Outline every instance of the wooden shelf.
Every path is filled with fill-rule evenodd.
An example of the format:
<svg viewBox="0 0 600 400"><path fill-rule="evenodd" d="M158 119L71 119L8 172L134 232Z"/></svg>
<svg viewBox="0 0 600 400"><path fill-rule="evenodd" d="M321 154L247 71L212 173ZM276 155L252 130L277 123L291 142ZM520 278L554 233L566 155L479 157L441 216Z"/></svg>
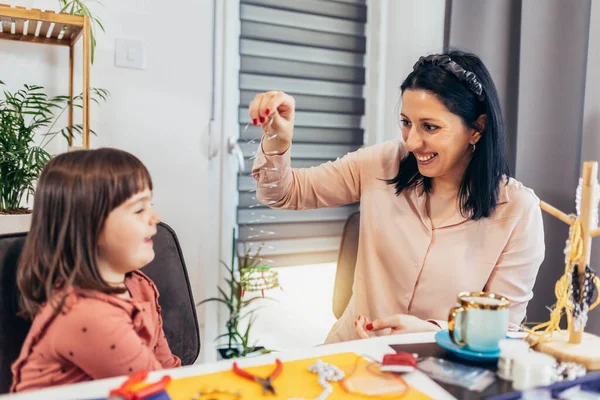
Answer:
<svg viewBox="0 0 600 400"><path fill-rule="evenodd" d="M74 46L80 38L83 38L83 148L88 149L90 144L89 115L90 93L90 22L89 17L36 9L28 9L19 6L13 7L0 3L0 39L22 42L67 46L69 47L69 95L72 100L74 96ZM73 108L72 103L68 110L69 126L73 126ZM73 143L69 142L70 148Z"/></svg>
<svg viewBox="0 0 600 400"><path fill-rule="evenodd" d="M4 39L25 42L71 46L79 39L83 30L85 18L82 16L77 16L36 9L26 9L22 7L11 7L7 5L0 4L0 39Z"/></svg>

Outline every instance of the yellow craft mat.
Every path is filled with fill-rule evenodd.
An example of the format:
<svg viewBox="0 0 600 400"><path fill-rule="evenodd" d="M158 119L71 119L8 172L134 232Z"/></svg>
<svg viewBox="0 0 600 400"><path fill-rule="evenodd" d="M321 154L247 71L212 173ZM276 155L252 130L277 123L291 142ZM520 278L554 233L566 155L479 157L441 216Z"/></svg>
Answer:
<svg viewBox="0 0 600 400"><path fill-rule="evenodd" d="M355 353L348 352L308 359L284 362L282 373L273 383L278 396L274 396L270 393L263 397L261 385L236 375L232 370L180 379L174 379L168 386L168 393L172 400L192 400L200 390L221 389L226 389L240 392L243 400L252 399L283 399L298 398L315 399L324 389L318 384L318 375L309 371L308 367L318 360L335 365L346 373L350 372L355 365L365 365L369 362ZM431 398L411 387L405 393L393 395L389 394L377 396L369 396L349 393L342 388L338 382L332 383L334 390L326 400L347 399L376 399L431 400ZM267 377L275 369L275 363L254 367L244 367L244 360L240 359L237 364L245 370L262 378ZM235 396L227 395L200 396L202 400L214 399L235 399ZM398 377L401 382L406 383Z"/></svg>

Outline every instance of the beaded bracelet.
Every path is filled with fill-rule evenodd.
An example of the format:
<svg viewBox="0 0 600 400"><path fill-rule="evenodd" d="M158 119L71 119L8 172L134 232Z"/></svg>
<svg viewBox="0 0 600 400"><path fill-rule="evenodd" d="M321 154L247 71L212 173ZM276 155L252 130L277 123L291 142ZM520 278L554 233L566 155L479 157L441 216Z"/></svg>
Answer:
<svg viewBox="0 0 600 400"><path fill-rule="evenodd" d="M595 274L590 268L589 266L585 266L585 271L583 275L583 282L580 282L579 270L580 266L576 263L573 268L572 277L573 314L575 329L576 330L587 322L587 315L591 304L594 297L596 288L594 284Z"/></svg>

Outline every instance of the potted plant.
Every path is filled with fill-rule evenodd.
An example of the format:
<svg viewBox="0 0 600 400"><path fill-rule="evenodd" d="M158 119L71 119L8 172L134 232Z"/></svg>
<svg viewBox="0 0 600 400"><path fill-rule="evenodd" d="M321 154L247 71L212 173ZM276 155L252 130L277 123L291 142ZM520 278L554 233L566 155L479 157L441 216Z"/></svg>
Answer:
<svg viewBox="0 0 600 400"><path fill-rule="evenodd" d="M104 27L99 18L95 17L87 5L87 2L82 0L58 0L59 4L61 8L59 12L74 15L79 15L88 16L91 24L90 35L90 52L91 64L93 64L95 59L95 51L97 42L96 26L98 26L104 33L105 31ZM95 3L102 4L98 1L94 1Z"/></svg>
<svg viewBox="0 0 600 400"><path fill-rule="evenodd" d="M32 211L26 205L34 191L36 181L43 168L52 156L45 148L55 136L60 135L67 139L82 131L82 125L55 129L57 121L69 106L71 99L67 96L48 97L42 86L32 85L24 85L24 87L14 92L4 91L4 98L0 100L0 234L13 232L28 231ZM108 92L102 89L92 89L92 98L97 104L100 100L106 100ZM74 98L73 106L81 108L82 94ZM42 134L40 143L37 143L39 138L38 134Z"/></svg>
<svg viewBox="0 0 600 400"><path fill-rule="evenodd" d="M70 104L69 96L59 96L51 98L46 95L42 86L32 85L25 85L24 88L13 93L4 90L4 99L0 99L0 234L25 231L29 229L31 218L31 212L26 205L34 191L34 186L41 171L52 156L45 150L45 146L59 133L68 140L76 133L82 134L82 125L76 125L56 131L53 130L58 120ZM75 15L84 15L90 17L91 27L91 63L94 63L96 43L96 26L104 32L104 28L100 20L93 15L84 0L58 0L60 12ZM107 90L91 88L91 100L97 103L99 99L106 100L108 94ZM73 106L81 109L82 95L74 99ZM38 134L43 134L41 143L37 144Z"/></svg>
<svg viewBox="0 0 600 400"><path fill-rule="evenodd" d="M218 286L219 297L208 298L200 302L198 306L210 302L216 302L226 307L228 314L226 325L226 331L215 339L222 342L216 347L221 359L228 359L263 354L272 351L260 346L256 346L256 342L251 342L250 335L252 327L256 320L256 312L259 308L254 308L254 302L260 299L271 299L264 296L264 291L279 287L278 274L266 265L262 265L260 255L262 245L254 253L247 249L245 244L242 252L236 250L235 229L234 229L231 267L221 261L221 265L227 270L228 274L225 280L228 284L225 289ZM261 292L262 296L244 298L248 292ZM238 270L234 264L236 255L238 262ZM241 326L245 322L246 326L242 330Z"/></svg>

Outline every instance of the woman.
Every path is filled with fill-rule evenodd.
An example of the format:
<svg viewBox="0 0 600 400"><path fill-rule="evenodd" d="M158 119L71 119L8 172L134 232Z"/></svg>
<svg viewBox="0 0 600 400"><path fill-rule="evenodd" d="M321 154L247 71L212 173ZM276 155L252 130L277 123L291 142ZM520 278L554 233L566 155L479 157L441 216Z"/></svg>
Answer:
<svg viewBox="0 0 600 400"><path fill-rule="evenodd" d="M258 94L248 108L254 124L260 123L265 133L253 169L259 200L273 208L288 209L304 209L339 206L360 201L361 216L359 245L352 296L346 309L329 334L327 343L367 337L370 329L379 333L421 332L444 328L449 309L455 304L457 292L485 290L505 296L511 301L510 322L519 325L524 318L539 267L544 257L543 227L539 200L532 191L510 177L505 157L505 130L497 92L488 70L477 56L456 51L421 58L401 86L402 102L400 113L403 141L396 140L361 149L333 162L309 169L292 169L290 163L294 118L294 98L280 91Z"/></svg>

